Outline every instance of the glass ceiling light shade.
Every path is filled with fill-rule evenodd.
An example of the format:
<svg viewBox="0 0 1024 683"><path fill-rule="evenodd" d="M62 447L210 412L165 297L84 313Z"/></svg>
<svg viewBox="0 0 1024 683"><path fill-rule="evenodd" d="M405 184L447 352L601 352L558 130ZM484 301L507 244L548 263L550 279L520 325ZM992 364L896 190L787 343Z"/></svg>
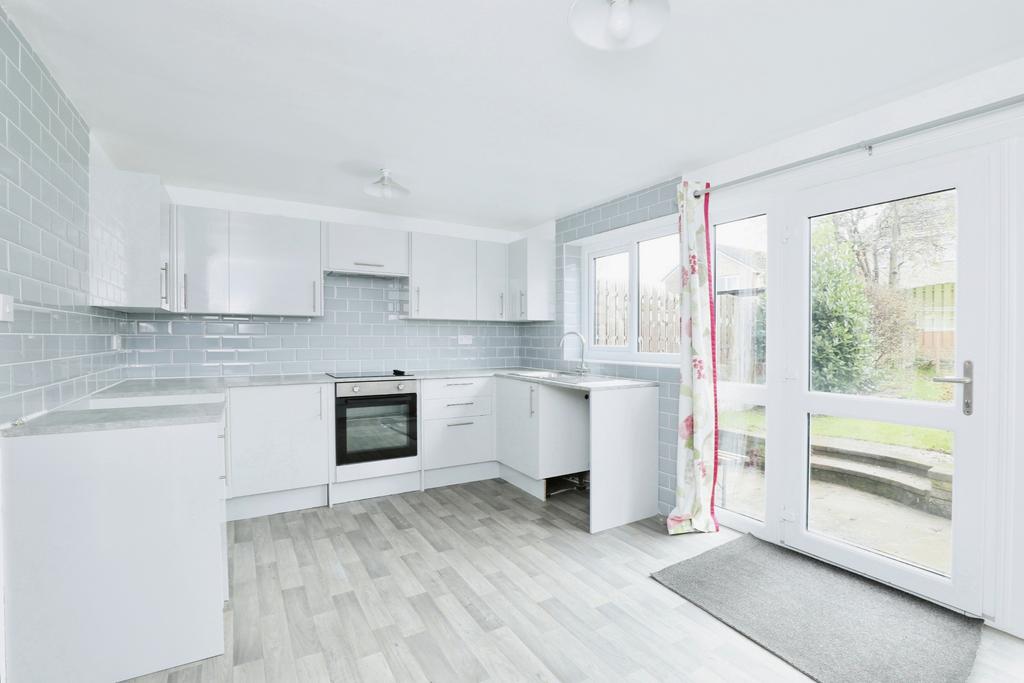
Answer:
<svg viewBox="0 0 1024 683"><path fill-rule="evenodd" d="M668 0L574 0L570 9L569 24L572 31L579 40L590 47L603 50L624 50L640 47L654 41L668 22L670 11Z"/></svg>
<svg viewBox="0 0 1024 683"><path fill-rule="evenodd" d="M385 168L380 169L380 177L376 180L368 184L364 188L364 192L368 195L386 200L398 197L404 197L410 195L410 190L393 180L389 169Z"/></svg>

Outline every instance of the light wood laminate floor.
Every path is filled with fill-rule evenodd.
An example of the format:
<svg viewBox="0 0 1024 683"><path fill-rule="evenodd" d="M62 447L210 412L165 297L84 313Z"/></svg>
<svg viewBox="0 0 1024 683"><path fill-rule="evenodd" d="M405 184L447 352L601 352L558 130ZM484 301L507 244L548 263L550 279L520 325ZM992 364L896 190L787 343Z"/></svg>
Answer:
<svg viewBox="0 0 1024 683"><path fill-rule="evenodd" d="M735 532L667 537L659 521L654 519L595 535L587 533L586 497L576 493L561 494L543 504L498 479L236 522L230 528L232 599L225 614L226 655L137 679L144 682L423 681L803 681L810 680L765 650L650 579L649 573L736 537ZM972 681L1020 681L1024 671L1024 642L986 628Z"/></svg>

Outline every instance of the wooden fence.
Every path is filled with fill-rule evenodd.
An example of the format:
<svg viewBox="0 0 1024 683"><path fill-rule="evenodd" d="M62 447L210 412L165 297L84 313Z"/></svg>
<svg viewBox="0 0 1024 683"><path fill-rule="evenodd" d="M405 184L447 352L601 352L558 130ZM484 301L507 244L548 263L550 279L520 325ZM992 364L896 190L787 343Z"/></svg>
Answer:
<svg viewBox="0 0 1024 683"><path fill-rule="evenodd" d="M679 353L679 294L656 285L642 285L640 289L640 306L638 312L638 350L643 352L670 353ZM629 303L628 283L624 281L602 280L597 282L595 288L596 298L594 314L594 338L596 346L624 346L628 343L629 331L628 307Z"/></svg>

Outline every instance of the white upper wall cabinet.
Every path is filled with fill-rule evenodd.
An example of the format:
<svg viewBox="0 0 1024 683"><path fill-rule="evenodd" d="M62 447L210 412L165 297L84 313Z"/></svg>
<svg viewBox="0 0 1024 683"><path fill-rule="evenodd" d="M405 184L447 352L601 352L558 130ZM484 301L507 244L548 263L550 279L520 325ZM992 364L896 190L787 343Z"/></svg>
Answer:
<svg viewBox="0 0 1024 683"><path fill-rule="evenodd" d="M508 321L508 246L501 243L478 241L476 259L476 295L477 319L487 321Z"/></svg>
<svg viewBox="0 0 1024 683"><path fill-rule="evenodd" d="M409 234L404 231L326 223L325 228L325 236L326 244L324 270L345 273L361 273L391 276L407 276L409 272Z"/></svg>
<svg viewBox="0 0 1024 683"><path fill-rule="evenodd" d="M472 320L476 319L476 242L472 240L424 233L410 233L409 318Z"/></svg>
<svg viewBox="0 0 1024 683"><path fill-rule="evenodd" d="M229 297L229 212L224 210L185 206L176 206L173 211L176 254L175 275L177 286L177 311L187 313L230 313Z"/></svg>
<svg viewBox="0 0 1024 683"><path fill-rule="evenodd" d="M555 269L555 252L553 239L533 236L508 244L508 271L509 321L538 321L555 319L554 287Z"/></svg>
<svg viewBox="0 0 1024 683"><path fill-rule="evenodd" d="M321 243L320 224L316 221L276 216L232 212L230 216L229 239L229 313L241 314L313 316L322 315L322 276L320 247Z"/></svg>
<svg viewBox="0 0 1024 683"><path fill-rule="evenodd" d="M92 164L90 170L89 261L89 280L90 304L118 310L170 309L168 270L170 263L168 225L165 217L169 201L157 175L124 171L100 164Z"/></svg>

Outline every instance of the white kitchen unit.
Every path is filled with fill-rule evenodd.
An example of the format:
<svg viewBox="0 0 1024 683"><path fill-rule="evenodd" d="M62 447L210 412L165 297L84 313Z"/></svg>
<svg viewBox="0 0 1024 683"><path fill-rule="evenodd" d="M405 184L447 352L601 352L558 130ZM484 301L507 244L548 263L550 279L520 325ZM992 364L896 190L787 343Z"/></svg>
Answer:
<svg viewBox="0 0 1024 683"><path fill-rule="evenodd" d="M476 307L478 320L493 321L508 321L508 245L501 243L478 241L476 256Z"/></svg>
<svg viewBox="0 0 1024 683"><path fill-rule="evenodd" d="M226 576L222 543L224 462L221 435L223 405L196 406L204 421L141 427L134 417L122 428L10 436L0 439L4 493L3 540L7 669L5 681L72 681L110 683L224 653L223 601ZM158 422L194 414L192 405L135 410ZM35 424L64 417L62 410L28 422L23 429L36 429ZM85 410L69 412L110 416L119 410Z"/></svg>
<svg viewBox="0 0 1024 683"><path fill-rule="evenodd" d="M229 219L229 308L227 312L238 314L313 316L322 315L322 287L323 281L320 224L312 220L236 212L231 212Z"/></svg>
<svg viewBox="0 0 1024 683"><path fill-rule="evenodd" d="M548 478L581 472L589 470L589 421L587 392L562 388L516 379L500 377L496 379L496 400L499 419L497 440L499 461L538 482ZM538 489L538 497L543 497L543 489Z"/></svg>
<svg viewBox="0 0 1024 683"><path fill-rule="evenodd" d="M89 260L89 304L124 311L162 309L171 309L169 270L171 266L169 224L169 198L157 175L124 171L98 163L90 165Z"/></svg>
<svg viewBox="0 0 1024 683"><path fill-rule="evenodd" d="M228 390L227 438L228 442L228 493L227 517L232 520L327 505L327 487L330 477L333 454L333 383L277 386L235 387Z"/></svg>
<svg viewBox="0 0 1024 683"><path fill-rule="evenodd" d="M495 431L493 409L495 379L491 377L430 379L421 381L422 427L419 441L422 457L424 489L498 477L498 467L495 457Z"/></svg>
<svg viewBox="0 0 1024 683"><path fill-rule="evenodd" d="M518 321L542 321L555 319L555 248L553 239L539 236L529 236L508 245L508 272L509 320Z"/></svg>
<svg viewBox="0 0 1024 683"><path fill-rule="evenodd" d="M186 206L173 206L172 211L174 230L175 259L174 272L176 284L176 310L185 313L230 313L229 286L230 270L229 251L230 247L229 234L230 219L229 212L224 210Z"/></svg>
<svg viewBox="0 0 1024 683"><path fill-rule="evenodd" d="M330 223L325 223L324 270L332 272L365 274L389 276L409 276L409 233L404 231Z"/></svg>
<svg viewBox="0 0 1024 683"><path fill-rule="evenodd" d="M424 233L410 233L409 318L430 319L472 320L476 318L476 242L472 240Z"/></svg>
<svg viewBox="0 0 1024 683"><path fill-rule="evenodd" d="M523 378L495 377L496 444L501 478L542 500L546 497L546 479L590 470L590 533L641 520L657 513L658 457L658 387L641 385L602 390L557 387Z"/></svg>

